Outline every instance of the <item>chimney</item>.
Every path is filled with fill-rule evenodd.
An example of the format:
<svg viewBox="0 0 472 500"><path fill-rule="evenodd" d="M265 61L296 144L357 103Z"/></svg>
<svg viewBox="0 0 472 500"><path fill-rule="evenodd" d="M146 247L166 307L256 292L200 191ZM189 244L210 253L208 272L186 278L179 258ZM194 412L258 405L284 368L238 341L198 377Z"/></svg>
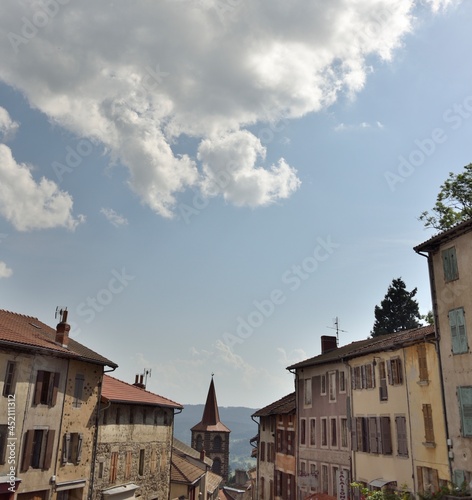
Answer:
<svg viewBox="0 0 472 500"><path fill-rule="evenodd" d="M325 335L321 336L321 354L324 354L331 351L335 349L337 349L337 337L335 336L330 336Z"/></svg>
<svg viewBox="0 0 472 500"><path fill-rule="evenodd" d="M135 383L133 384L132 385L142 389L145 389L145 385L143 381L144 380L144 376L142 375L136 374L135 379Z"/></svg>
<svg viewBox="0 0 472 500"><path fill-rule="evenodd" d="M200 461L204 462L206 454L204 449L202 447L202 450L200 452Z"/></svg>
<svg viewBox="0 0 472 500"><path fill-rule="evenodd" d="M68 311L64 310L62 313L61 322L57 324L56 329L56 334L55 341L60 344L65 348L68 348L70 326L67 322Z"/></svg>

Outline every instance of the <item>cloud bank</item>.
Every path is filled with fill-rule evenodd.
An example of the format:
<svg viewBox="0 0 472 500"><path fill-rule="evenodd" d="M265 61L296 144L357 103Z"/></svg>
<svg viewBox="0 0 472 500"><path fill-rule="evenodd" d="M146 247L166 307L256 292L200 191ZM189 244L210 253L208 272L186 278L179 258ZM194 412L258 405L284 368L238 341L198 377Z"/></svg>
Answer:
<svg viewBox="0 0 472 500"><path fill-rule="evenodd" d="M54 122L82 137L98 139L107 147L112 159L120 162L129 169L129 186L147 206L162 216L172 217L178 194L189 188L199 188L205 196L219 196L239 206L264 206L289 197L301 186L295 168L281 158L273 164L265 164L266 151L257 135L257 124L272 123L318 111L332 104L341 93L355 94L363 88L371 62L366 62L372 55L387 61L412 27L415 2L404 0L334 0L330 2L294 0L290 2L267 0L250 1L198 0L111 2L56 0L7 2L2 8L0 31L6 43L0 44L0 79L22 91L32 105L42 111ZM195 153L179 153L178 141L186 137L196 139ZM425 2L435 12L455 3L451 0L430 0Z"/></svg>

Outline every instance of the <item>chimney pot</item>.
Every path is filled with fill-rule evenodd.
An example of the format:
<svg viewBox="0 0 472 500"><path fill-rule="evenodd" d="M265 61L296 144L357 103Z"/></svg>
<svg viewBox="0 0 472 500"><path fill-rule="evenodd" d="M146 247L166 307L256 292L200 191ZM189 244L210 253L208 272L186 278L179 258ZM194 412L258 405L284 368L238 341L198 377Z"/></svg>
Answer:
<svg viewBox="0 0 472 500"><path fill-rule="evenodd" d="M67 322L67 311L64 311L61 322L57 324L56 329L56 334L55 341L60 344L64 347L68 347L69 339L70 326Z"/></svg>
<svg viewBox="0 0 472 500"><path fill-rule="evenodd" d="M335 349L337 349L337 337L335 336L331 336L323 335L325 336L321 336L321 354L324 354L331 351Z"/></svg>

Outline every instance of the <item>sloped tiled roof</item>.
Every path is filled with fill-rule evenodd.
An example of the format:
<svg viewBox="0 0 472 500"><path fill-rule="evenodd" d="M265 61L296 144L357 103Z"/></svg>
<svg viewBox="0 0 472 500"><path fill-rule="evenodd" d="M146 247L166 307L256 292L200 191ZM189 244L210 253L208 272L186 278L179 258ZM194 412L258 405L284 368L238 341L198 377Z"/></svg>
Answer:
<svg viewBox="0 0 472 500"><path fill-rule="evenodd" d="M102 397L106 402L149 405L179 409L183 409L183 406L169 399L164 397L119 380L108 375L104 375L102 391Z"/></svg>
<svg viewBox="0 0 472 500"><path fill-rule="evenodd" d="M207 471L207 492L211 494L212 493L219 487L223 479L222 477L211 471Z"/></svg>
<svg viewBox="0 0 472 500"><path fill-rule="evenodd" d="M350 359L373 352L397 349L409 344L420 341L426 337L432 337L436 333L433 325L426 326L390 334L382 335L374 338L353 342L349 344L300 362L293 365L287 368L288 370L329 363L338 362L342 360Z"/></svg>
<svg viewBox="0 0 472 500"><path fill-rule="evenodd" d="M296 410L296 405L295 392L294 392L270 404L254 413L252 416L255 417L263 417L272 415L287 414L292 412Z"/></svg>
<svg viewBox="0 0 472 500"><path fill-rule="evenodd" d="M472 218L458 223L451 228L440 233L435 235L429 239L413 248L417 252L424 251L428 251L435 250L438 246L471 230L472 228Z"/></svg>
<svg viewBox="0 0 472 500"><path fill-rule="evenodd" d="M187 484L192 484L202 477L205 473L205 471L193 464L184 457L176 453L173 453L171 463L171 481L176 482Z"/></svg>
<svg viewBox="0 0 472 500"><path fill-rule="evenodd" d="M66 348L55 341L56 335L56 330L42 322L37 318L16 313L4 310L0 310L0 346L6 346L50 352L62 357L79 359L102 365L106 365L111 367L116 368L118 365L69 337L68 347Z"/></svg>
<svg viewBox="0 0 472 500"><path fill-rule="evenodd" d="M173 440L173 447L181 454L189 456L195 459L200 460L201 453L187 445L181 441L174 437ZM212 467L213 463L212 459L205 455L203 462L208 466Z"/></svg>
<svg viewBox="0 0 472 500"><path fill-rule="evenodd" d="M190 431L199 431L203 432L208 431L224 432L231 433L230 429L223 424L220 420L213 378L212 377L201 422L192 427Z"/></svg>

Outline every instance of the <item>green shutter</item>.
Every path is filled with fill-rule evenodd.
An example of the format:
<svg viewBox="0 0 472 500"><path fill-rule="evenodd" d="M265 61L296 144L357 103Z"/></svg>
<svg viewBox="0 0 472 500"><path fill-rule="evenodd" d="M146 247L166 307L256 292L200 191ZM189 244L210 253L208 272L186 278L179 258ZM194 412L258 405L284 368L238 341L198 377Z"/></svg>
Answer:
<svg viewBox="0 0 472 500"><path fill-rule="evenodd" d="M465 322L464 308L460 308L449 311L449 320L451 331L451 337L452 351L454 354L458 354L468 352L468 347L467 334Z"/></svg>
<svg viewBox="0 0 472 500"><path fill-rule="evenodd" d="M465 478L465 474L463 470L459 470L455 469L453 473L453 479L454 485L460 488L461 488L466 479Z"/></svg>
<svg viewBox="0 0 472 500"><path fill-rule="evenodd" d="M454 280L458 278L458 269L457 264L455 246L447 249L442 252L442 256L444 272L444 277L446 282L449 281Z"/></svg>
<svg viewBox="0 0 472 500"><path fill-rule="evenodd" d="M472 387L459 387L458 390L459 401L461 413L462 429L462 435L465 437L472 437Z"/></svg>

